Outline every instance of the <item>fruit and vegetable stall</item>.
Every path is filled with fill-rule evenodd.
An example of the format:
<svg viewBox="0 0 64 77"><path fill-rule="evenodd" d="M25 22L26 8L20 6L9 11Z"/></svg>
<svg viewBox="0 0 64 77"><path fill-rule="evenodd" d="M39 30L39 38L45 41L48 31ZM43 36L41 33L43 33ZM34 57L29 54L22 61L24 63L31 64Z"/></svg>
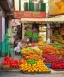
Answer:
<svg viewBox="0 0 64 77"><path fill-rule="evenodd" d="M38 43L37 45L32 43L32 46L31 44L27 47L22 48L21 51L21 56L20 60L14 59L9 58L11 57L6 56L3 61L2 64L2 69L5 70L7 69L8 70L18 69L24 73L49 73L52 71L49 69L54 69L52 70L58 69L56 70L61 69L61 70L64 69L64 46L60 44L54 44L56 43L52 44L46 44L46 43L41 46L42 47L38 46Z"/></svg>

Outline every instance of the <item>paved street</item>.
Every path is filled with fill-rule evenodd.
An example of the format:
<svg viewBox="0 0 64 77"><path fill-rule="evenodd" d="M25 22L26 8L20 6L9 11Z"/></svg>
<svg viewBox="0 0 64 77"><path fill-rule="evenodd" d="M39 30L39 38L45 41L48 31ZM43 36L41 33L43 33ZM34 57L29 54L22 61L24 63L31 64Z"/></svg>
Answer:
<svg viewBox="0 0 64 77"><path fill-rule="evenodd" d="M58 73L60 74L57 73L53 74L55 73L51 74L23 74L20 72L0 72L0 77L64 77L64 73Z"/></svg>
<svg viewBox="0 0 64 77"><path fill-rule="evenodd" d="M42 74L23 74L22 72L18 71L14 71L6 72L0 71L0 77L64 77L64 71L60 71L62 72L58 71L60 72L52 70L52 73L47 74L49 73L45 74L44 73ZM14 54L14 58L19 59L21 58L21 56L15 55ZM0 67L3 60L4 57L3 57L1 58L0 59Z"/></svg>

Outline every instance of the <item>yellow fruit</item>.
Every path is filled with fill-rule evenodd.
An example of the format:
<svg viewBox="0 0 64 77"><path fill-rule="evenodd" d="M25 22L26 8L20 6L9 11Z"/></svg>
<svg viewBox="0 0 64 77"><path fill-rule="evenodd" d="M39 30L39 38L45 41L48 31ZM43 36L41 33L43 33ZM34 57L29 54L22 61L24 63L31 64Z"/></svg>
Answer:
<svg viewBox="0 0 64 77"><path fill-rule="evenodd" d="M35 72L38 72L38 69L36 69Z"/></svg>
<svg viewBox="0 0 64 77"><path fill-rule="evenodd" d="M29 69L28 72L31 72Z"/></svg>
<svg viewBox="0 0 64 77"><path fill-rule="evenodd" d="M49 68L45 65L41 59L38 61L37 60L37 64L32 64L34 65L29 64L25 63L27 64L21 64L20 67L23 72L29 72L27 73L34 72L50 72Z"/></svg>
<svg viewBox="0 0 64 77"><path fill-rule="evenodd" d="M32 71L33 72L34 72L33 68Z"/></svg>
<svg viewBox="0 0 64 77"><path fill-rule="evenodd" d="M40 70L39 68L39 72L43 72Z"/></svg>

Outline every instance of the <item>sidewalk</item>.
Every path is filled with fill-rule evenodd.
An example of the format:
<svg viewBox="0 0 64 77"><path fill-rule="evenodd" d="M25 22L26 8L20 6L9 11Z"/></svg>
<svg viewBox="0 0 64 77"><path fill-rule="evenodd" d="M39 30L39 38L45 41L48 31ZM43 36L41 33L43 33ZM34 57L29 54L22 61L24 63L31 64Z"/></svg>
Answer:
<svg viewBox="0 0 64 77"><path fill-rule="evenodd" d="M1 69L2 62L4 58L5 57L0 57L0 71Z"/></svg>
<svg viewBox="0 0 64 77"><path fill-rule="evenodd" d="M56 71L52 69L51 68L51 73L59 73L57 74L61 73L64 73L64 71Z"/></svg>

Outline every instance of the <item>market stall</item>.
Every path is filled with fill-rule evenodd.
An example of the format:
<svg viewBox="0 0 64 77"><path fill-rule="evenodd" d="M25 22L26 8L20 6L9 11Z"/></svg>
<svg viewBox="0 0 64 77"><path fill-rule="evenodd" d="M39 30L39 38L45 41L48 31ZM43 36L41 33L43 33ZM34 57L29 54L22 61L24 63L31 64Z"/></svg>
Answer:
<svg viewBox="0 0 64 77"><path fill-rule="evenodd" d="M62 69L60 70L64 69L64 45L60 43L63 43L63 29L64 31L63 27L58 26L54 27L56 26L54 24L52 32L50 31L52 28L52 24L51 27L49 27L46 25L44 24L49 24L49 26L51 21L51 23L54 22L60 21L63 22L64 20L64 19L52 18L21 18L21 21L23 25L22 31L23 37L22 35L23 39L21 41L22 44L21 49L21 54L20 52L21 57L20 60L10 59L9 57L5 57L3 62L2 65L3 70L4 70L4 66L9 66L5 69L9 68L10 69L20 69L20 71L22 71L24 73L49 73L51 72L50 68L55 70L56 68L57 70ZM34 26L33 22L34 24L35 21L37 21L36 24L37 25L38 22L38 26L35 26ZM58 30L59 32L60 30L62 31L60 33L60 34L59 34ZM53 33L53 37L49 38L51 36L52 36ZM50 42L51 39L51 41L53 40L54 42ZM33 12L29 13L32 14L32 13ZM43 35L44 37L41 36ZM25 39L28 38L30 39ZM32 23L33 25L32 27ZM57 30L55 30L56 28ZM62 34L61 35L61 36L59 35ZM47 39L48 37L48 41ZM49 31L51 32L48 32Z"/></svg>

